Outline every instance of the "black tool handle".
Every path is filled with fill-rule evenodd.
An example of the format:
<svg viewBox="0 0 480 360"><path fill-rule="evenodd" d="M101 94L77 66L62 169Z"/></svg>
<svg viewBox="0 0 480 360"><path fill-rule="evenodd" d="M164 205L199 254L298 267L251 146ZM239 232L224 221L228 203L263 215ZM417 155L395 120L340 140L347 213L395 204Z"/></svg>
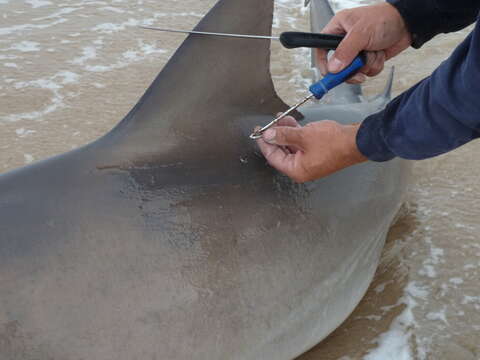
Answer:
<svg viewBox="0 0 480 360"><path fill-rule="evenodd" d="M314 48L319 48L323 49L332 50L336 49L345 36L324 34L317 33L295 32L285 32L281 34L280 39L281 44L286 48L290 49L303 47Z"/></svg>

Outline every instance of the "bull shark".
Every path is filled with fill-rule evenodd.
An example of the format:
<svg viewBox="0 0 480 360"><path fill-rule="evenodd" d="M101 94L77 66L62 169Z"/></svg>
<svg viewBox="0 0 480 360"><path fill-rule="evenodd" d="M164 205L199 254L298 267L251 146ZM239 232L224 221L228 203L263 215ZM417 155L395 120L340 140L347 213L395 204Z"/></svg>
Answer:
<svg viewBox="0 0 480 360"><path fill-rule="evenodd" d="M408 177L408 164L395 160L385 164L365 163L317 181L298 185L268 166L248 136L256 125L266 124L288 106L276 95L269 70L270 42L189 36L131 111L111 132L82 148L0 175L0 358L20 360L63 360L208 359L257 360L262 359L291 360L318 344L350 314L365 293L375 273L387 231L400 206ZM271 34L274 0L220 0L194 30L230 33ZM331 104L316 104L302 109L304 122L329 119L351 124L384 107L389 99L389 90L369 103L362 100L360 87L345 85L333 91ZM326 0L312 0L312 31L319 31L333 14Z"/></svg>

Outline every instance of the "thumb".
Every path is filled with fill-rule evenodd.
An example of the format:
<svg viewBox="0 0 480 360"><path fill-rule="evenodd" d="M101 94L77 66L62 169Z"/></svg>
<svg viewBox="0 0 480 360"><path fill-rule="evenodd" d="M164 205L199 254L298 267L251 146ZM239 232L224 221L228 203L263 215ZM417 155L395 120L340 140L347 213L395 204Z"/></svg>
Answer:
<svg viewBox="0 0 480 360"><path fill-rule="evenodd" d="M263 138L267 143L278 145L289 146L294 146L302 150L304 149L304 144L305 140L303 130L303 128L297 128L286 126L278 126L268 130L264 133Z"/></svg>
<svg viewBox="0 0 480 360"><path fill-rule="evenodd" d="M337 73L342 70L353 61L356 56L367 46L368 40L365 35L358 31L352 29L346 36L339 45L334 54L330 60L328 64L328 70L332 73Z"/></svg>

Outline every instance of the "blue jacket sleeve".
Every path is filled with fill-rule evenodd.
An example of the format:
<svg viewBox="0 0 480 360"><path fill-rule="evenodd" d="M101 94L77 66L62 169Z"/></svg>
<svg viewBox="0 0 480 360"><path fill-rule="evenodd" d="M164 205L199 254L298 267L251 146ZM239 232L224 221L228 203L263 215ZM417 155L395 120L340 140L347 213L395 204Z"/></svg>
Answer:
<svg viewBox="0 0 480 360"><path fill-rule="evenodd" d="M412 36L412 46L417 49L436 35L442 33L454 32L466 27L474 22L480 9L480 0L386 0L397 9L405 21L408 28Z"/></svg>
<svg viewBox="0 0 480 360"><path fill-rule="evenodd" d="M357 144L361 152L372 161L386 161L396 157L419 160L436 156L454 149L480 136L480 27L478 22L475 29L453 53L433 74L393 100L384 110L365 119L361 126L357 135Z"/></svg>

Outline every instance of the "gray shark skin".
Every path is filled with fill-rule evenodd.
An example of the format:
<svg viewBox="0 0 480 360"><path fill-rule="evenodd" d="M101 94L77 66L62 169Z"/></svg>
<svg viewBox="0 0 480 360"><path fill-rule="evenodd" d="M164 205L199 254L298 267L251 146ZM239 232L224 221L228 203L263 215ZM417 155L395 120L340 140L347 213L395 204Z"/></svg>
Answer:
<svg viewBox="0 0 480 360"><path fill-rule="evenodd" d="M189 36L131 112L111 133L80 149L4 174L0 176L0 359L17 360L153 360L208 359L257 360L261 359L290 360L310 349L337 327L357 305L373 277L388 228L400 205L408 173L405 163L396 161L385 164L364 163L318 181L299 186L269 167L248 136L254 126L267 123L286 106L275 94L269 71L269 42ZM271 31L273 0L221 0L195 29L231 33L267 34ZM339 105L315 105L303 111L307 122L327 118L347 123L359 121L385 104L384 96L371 103L352 102Z"/></svg>

